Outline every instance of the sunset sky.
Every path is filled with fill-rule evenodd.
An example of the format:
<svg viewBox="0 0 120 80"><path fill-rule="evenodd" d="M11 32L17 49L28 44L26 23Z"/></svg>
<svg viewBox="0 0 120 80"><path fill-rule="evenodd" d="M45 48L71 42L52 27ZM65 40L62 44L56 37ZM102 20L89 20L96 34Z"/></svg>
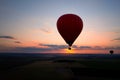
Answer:
<svg viewBox="0 0 120 80"><path fill-rule="evenodd" d="M108 53L109 50L115 50L115 53L120 53L120 0L0 0L0 52L18 52L18 53L22 52L27 53L25 52L40 53L72 53L70 52L77 53ZM64 14L68 14L69 13L76 14L82 18L84 24L83 29L81 33L74 43L72 47L72 51L67 50L68 46L60 35L57 30L56 23L59 17Z"/></svg>

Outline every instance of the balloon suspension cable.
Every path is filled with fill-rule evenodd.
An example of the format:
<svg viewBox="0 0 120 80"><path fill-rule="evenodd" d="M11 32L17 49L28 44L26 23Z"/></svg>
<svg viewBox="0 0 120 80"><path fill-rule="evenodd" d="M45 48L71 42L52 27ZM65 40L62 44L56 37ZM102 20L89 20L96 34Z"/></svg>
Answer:
<svg viewBox="0 0 120 80"><path fill-rule="evenodd" d="M69 46L68 49L71 50L71 46Z"/></svg>

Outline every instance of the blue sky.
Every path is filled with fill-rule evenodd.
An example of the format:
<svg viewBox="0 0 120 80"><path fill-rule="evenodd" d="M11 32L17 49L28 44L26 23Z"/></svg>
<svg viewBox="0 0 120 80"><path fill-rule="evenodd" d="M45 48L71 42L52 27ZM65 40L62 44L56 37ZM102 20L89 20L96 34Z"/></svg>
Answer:
<svg viewBox="0 0 120 80"><path fill-rule="evenodd" d="M33 47L41 50L41 46L37 46L40 44L51 45L67 45L58 32L56 26L57 19L62 15L64 14L71 13L79 15L82 19L84 24L82 33L80 35L75 42L74 45L79 46L77 47L84 46L88 46L93 47L98 46L106 48L107 47L113 47L118 49L120 45L120 0L0 0L0 44L1 48L0 51L4 52L8 50L13 50L14 52L14 48L23 47ZM6 37L6 36L13 37L15 38L13 39L6 38ZM45 49L47 48L44 45ZM5 38L3 38L4 35L5 37Z"/></svg>

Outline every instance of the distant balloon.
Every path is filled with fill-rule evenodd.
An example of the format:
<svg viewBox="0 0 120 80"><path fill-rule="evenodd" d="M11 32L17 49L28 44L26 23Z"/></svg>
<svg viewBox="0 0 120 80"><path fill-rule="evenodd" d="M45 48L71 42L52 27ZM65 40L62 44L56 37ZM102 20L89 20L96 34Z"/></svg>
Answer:
<svg viewBox="0 0 120 80"><path fill-rule="evenodd" d="M82 19L78 16L74 14L66 14L62 15L58 20L57 23L57 27L58 31L63 38L69 46L69 48L67 49L71 50L71 47L74 42L81 32L83 28L83 24Z"/></svg>
<svg viewBox="0 0 120 80"><path fill-rule="evenodd" d="M112 50L109 51L111 55L112 54L115 52Z"/></svg>

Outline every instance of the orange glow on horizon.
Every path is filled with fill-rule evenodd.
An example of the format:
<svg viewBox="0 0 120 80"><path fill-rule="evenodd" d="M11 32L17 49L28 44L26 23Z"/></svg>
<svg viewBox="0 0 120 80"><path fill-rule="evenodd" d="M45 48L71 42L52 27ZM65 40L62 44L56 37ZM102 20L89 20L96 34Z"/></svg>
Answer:
<svg viewBox="0 0 120 80"><path fill-rule="evenodd" d="M72 49L70 50L68 49L64 49L64 52L68 54L72 54L76 52Z"/></svg>

